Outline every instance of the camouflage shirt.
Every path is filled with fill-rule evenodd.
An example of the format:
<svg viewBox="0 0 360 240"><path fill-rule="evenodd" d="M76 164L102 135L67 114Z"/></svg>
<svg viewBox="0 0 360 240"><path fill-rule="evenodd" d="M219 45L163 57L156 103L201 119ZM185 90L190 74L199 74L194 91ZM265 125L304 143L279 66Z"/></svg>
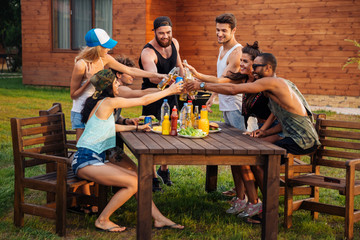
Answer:
<svg viewBox="0 0 360 240"><path fill-rule="evenodd" d="M292 138L299 146L305 150L314 146L314 144L320 146L319 138L313 124L313 117L308 104L303 96L297 88L294 83L288 80L285 80L291 89L297 94L305 108L309 116L302 116L295 114L291 113L284 109L278 104L270 98L268 104L271 111L277 118L281 124L284 136Z"/></svg>

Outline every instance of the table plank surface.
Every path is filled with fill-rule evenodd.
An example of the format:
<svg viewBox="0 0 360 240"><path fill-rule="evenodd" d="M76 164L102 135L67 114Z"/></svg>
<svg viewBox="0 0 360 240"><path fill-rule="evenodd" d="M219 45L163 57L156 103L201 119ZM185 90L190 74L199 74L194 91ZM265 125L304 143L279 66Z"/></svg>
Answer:
<svg viewBox="0 0 360 240"><path fill-rule="evenodd" d="M166 136L152 132L122 132L121 134L126 144L129 146L130 150L137 154L172 154L176 153L181 154L197 154L201 155L205 154L209 155L228 154L243 155L241 154L256 155L262 154L271 155L285 154L285 150L277 146L257 138L253 138L247 135L239 134L239 130L224 124L220 124L222 131L217 133L210 133L207 137L200 139L190 138L186 138L179 136Z"/></svg>
<svg viewBox="0 0 360 240"><path fill-rule="evenodd" d="M207 181L216 181L214 177L217 172L217 165L264 165L264 181L263 206L262 239L277 239L278 219L278 203L280 156L286 154L285 150L270 143L245 135L239 130L219 122L220 131L216 133L211 133L207 136L201 139L186 138L179 136L164 136L160 134L152 132L120 132L120 136L131 151L138 158L139 164L139 182L137 239L151 239L151 212L149 212L152 195L151 189L152 173L152 168L153 164L191 165L207 165L210 175L207 174Z"/></svg>

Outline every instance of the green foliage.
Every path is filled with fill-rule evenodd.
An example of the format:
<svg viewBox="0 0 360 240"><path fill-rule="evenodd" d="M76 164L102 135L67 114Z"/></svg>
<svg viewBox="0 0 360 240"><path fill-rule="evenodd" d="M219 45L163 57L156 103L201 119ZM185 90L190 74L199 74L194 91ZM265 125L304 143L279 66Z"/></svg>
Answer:
<svg viewBox="0 0 360 240"><path fill-rule="evenodd" d="M11 71L15 71L21 69L22 63L22 59L21 26L21 11L20 0L1 0L0 29L0 44L3 46L7 53L12 54L12 67Z"/></svg>
<svg viewBox="0 0 360 240"><path fill-rule="evenodd" d="M354 63L358 65L359 71L360 69L360 50L358 50L358 55L355 57L349 57L346 63L344 64L342 69L343 69L350 64L354 64ZM354 44L354 46L358 47L359 49L360 47L360 42L359 44L356 40L346 39L344 41L350 42Z"/></svg>

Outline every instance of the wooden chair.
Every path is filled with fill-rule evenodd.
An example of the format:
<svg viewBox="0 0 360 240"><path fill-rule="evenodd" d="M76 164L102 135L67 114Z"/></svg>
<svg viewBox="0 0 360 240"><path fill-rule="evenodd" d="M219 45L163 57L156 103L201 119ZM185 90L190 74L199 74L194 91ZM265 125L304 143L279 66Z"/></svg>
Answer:
<svg viewBox="0 0 360 240"><path fill-rule="evenodd" d="M312 171L312 162L313 156L315 153L314 151L313 153L301 155L296 155L288 153L287 156L287 161L291 161L293 163L292 166L292 171L294 175L295 176L306 173L311 173ZM298 186L293 188L293 195L309 195L311 196L315 190L314 187L310 186ZM287 164L280 166L280 184L279 195L284 197L285 193L285 184L286 180L285 179L286 168ZM314 125L316 124L316 120L320 118L322 119L326 119L326 114L317 114L313 113L314 121ZM305 157L309 158L309 163L307 163L300 159L304 158Z"/></svg>
<svg viewBox="0 0 360 240"><path fill-rule="evenodd" d="M69 168L68 150L66 146L66 141L64 116L63 112L51 115L28 118L11 118L11 124L14 160L15 169L14 210L14 225L19 226L24 226L24 214L28 214L40 216L56 220L56 232L61 236L66 236L66 211L69 199L68 196L74 196L68 190L72 188L84 185L90 182L77 178ZM54 201L42 205L37 203L25 202L26 197L24 193L25 188L54 193L55 197ZM98 197L92 196L87 196L88 200L99 206L99 212L106 206L106 189L104 186ZM46 164L49 163L55 163L57 171L47 172L35 176L32 170L31 172L32 167ZM35 172L42 171L37 169Z"/></svg>
<svg viewBox="0 0 360 240"><path fill-rule="evenodd" d="M286 228L292 227L292 217L293 211L300 209L311 210L314 214L314 218L318 217L315 213L320 212L345 217L345 235L346 239L353 239L353 228L354 222L360 221L360 210L354 209L354 196L360 195L360 180L355 180L355 171L360 171L360 122L353 122L318 119L316 124L316 128L319 134L320 140L322 145L316 152L313 158L312 165L312 173L303 175L294 176L292 169L293 169L292 161L287 162L285 205L285 213L284 224ZM319 202L319 192L318 188L337 189L341 195L345 195L345 206L336 206ZM303 186L304 184L315 188L313 194L310 198L293 201L293 190L295 186ZM320 175L320 166L323 171Z"/></svg>

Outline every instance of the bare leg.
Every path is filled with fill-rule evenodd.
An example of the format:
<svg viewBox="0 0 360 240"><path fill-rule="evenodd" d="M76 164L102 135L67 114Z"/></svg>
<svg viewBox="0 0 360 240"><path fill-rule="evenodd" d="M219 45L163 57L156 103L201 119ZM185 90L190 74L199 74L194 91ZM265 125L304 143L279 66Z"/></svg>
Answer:
<svg viewBox="0 0 360 240"><path fill-rule="evenodd" d="M112 213L120 207L133 195L137 192L137 177L128 173L129 170L124 169L118 166L111 163L106 164L101 166L95 166L93 165L84 167L78 171L78 176L82 178L90 180L104 185L122 187L111 199L96 221L95 222L95 226L102 229L108 229L113 228L112 231L122 231L126 229L124 227L120 227L116 224L109 220Z"/></svg>
<svg viewBox="0 0 360 240"><path fill-rule="evenodd" d="M251 170L250 166L241 166L241 176L243 180L248 198L250 203L258 203L258 198L257 189L255 183L255 179L254 175Z"/></svg>
<svg viewBox="0 0 360 240"><path fill-rule="evenodd" d="M235 186L235 189L237 197L242 200L245 198L245 188L243 180L241 176L241 166L231 166L231 169Z"/></svg>
<svg viewBox="0 0 360 240"><path fill-rule="evenodd" d="M253 174L254 172L255 178L259 186L261 191L263 192L263 181L264 171L262 166L253 166L251 167Z"/></svg>
<svg viewBox="0 0 360 240"><path fill-rule="evenodd" d="M155 227L159 227L174 225L172 228L177 228L182 229L185 227L181 225L175 225L176 223L167 218L163 215L162 214L156 206L154 202L152 200L152 216L154 220L154 225ZM137 167L135 163L129 158L124 157L120 162L118 162L114 163L121 167L126 166L131 166L131 168L127 167L127 172L137 178ZM135 194L136 199L137 198L137 194Z"/></svg>

